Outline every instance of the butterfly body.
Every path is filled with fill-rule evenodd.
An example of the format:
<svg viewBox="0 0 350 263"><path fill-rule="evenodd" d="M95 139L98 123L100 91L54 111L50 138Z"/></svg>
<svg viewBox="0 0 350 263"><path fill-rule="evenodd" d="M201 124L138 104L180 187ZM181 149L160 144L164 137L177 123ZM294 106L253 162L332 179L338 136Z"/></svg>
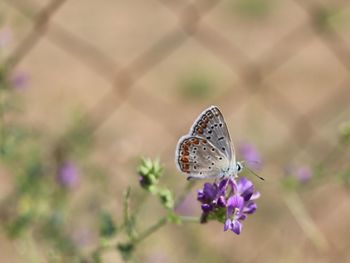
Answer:
<svg viewBox="0 0 350 263"><path fill-rule="evenodd" d="M179 139L176 150L176 163L179 170L187 174L189 178L216 178L237 177L243 166L238 162L236 162L234 149L232 145L229 133L224 119L219 109L215 106L211 106L200 114L199 116L192 126L189 134L184 136Z"/></svg>

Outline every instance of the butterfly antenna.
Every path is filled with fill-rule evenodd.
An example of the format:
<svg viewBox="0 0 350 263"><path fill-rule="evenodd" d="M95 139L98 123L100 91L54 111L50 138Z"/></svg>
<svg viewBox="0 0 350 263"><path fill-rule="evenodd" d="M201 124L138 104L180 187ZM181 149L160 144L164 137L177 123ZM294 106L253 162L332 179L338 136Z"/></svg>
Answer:
<svg viewBox="0 0 350 263"><path fill-rule="evenodd" d="M249 167L246 163L246 161L243 161L242 163L247 170L258 178L263 181L265 181L265 179L257 174L251 169Z"/></svg>

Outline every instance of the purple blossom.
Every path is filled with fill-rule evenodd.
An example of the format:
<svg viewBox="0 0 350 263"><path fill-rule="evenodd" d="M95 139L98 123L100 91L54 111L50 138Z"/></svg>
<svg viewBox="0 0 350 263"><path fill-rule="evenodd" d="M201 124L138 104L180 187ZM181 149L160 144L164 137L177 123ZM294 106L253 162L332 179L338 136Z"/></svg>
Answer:
<svg viewBox="0 0 350 263"><path fill-rule="evenodd" d="M262 167L262 158L259 152L255 146L253 144L249 143L241 143L238 148L238 150L241 156L243 156L243 159L248 163L250 167L256 170L260 170Z"/></svg>
<svg viewBox="0 0 350 263"><path fill-rule="evenodd" d="M26 72L18 71L11 76L10 81L10 82L15 89L19 90L23 90L27 88L28 86L29 80L29 76Z"/></svg>
<svg viewBox="0 0 350 263"><path fill-rule="evenodd" d="M224 223L224 231L230 230L237 234L241 233L243 225L242 222L246 219L249 214L252 214L256 211L257 207L255 200L260 197L260 193L255 191L253 183L244 177L241 177L237 183L234 178L224 179L219 182L209 183L205 183L203 189L198 190L197 198L201 203L202 213L201 222L204 223L211 219L215 219Z"/></svg>
<svg viewBox="0 0 350 263"><path fill-rule="evenodd" d="M309 181L313 175L313 173L310 167L306 166L301 166L300 168L299 166L296 172L296 175L300 182L305 183Z"/></svg>
<svg viewBox="0 0 350 263"><path fill-rule="evenodd" d="M313 171L312 170L309 166L306 165L300 166L289 165L285 168L285 172L286 176L292 176L297 179L300 183L306 183L311 179L313 175Z"/></svg>
<svg viewBox="0 0 350 263"><path fill-rule="evenodd" d="M59 168L58 175L58 182L63 186L67 188L73 188L77 186L79 182L79 175L78 168L73 162L69 161L67 161Z"/></svg>

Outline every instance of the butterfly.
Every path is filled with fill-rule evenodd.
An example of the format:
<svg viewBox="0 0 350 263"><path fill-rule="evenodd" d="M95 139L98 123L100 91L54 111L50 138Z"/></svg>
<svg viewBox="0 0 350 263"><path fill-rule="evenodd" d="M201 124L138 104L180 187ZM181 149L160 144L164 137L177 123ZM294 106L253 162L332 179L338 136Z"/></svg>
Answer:
<svg viewBox="0 0 350 263"><path fill-rule="evenodd" d="M230 176L237 177L238 173L242 171L243 167L242 163L236 161L235 152L226 123L222 114L218 107L212 106L203 111L195 121L190 130L189 134L181 137L178 142L175 155L176 156L175 161L177 166L180 171L188 175L187 179L221 178L232 177Z"/></svg>

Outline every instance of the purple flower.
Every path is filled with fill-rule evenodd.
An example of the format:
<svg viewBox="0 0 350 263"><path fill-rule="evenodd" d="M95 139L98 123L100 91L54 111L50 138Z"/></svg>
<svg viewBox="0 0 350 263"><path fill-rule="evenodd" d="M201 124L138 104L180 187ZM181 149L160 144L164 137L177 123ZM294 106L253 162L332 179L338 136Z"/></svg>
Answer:
<svg viewBox="0 0 350 263"><path fill-rule="evenodd" d="M245 219L245 215L243 213L244 203L244 199L241 195L237 194L235 194L228 199L227 204L227 218L224 227L224 231L231 230L236 234L240 234L242 229L242 223L239 221Z"/></svg>
<svg viewBox="0 0 350 263"><path fill-rule="evenodd" d="M77 186L79 182L79 175L78 168L73 162L69 161L67 161L59 168L58 175L58 182L63 186L67 188L73 188Z"/></svg>
<svg viewBox="0 0 350 263"><path fill-rule="evenodd" d="M203 188L198 191L197 199L201 202L202 213L201 222L204 223L211 219L215 219L224 223L224 231L230 230L237 234L241 233L243 225L242 222L246 219L249 214L252 214L256 211L257 207L255 200L260 197L260 193L255 191L253 183L244 177L241 177L237 183L234 178L224 179L219 182L209 183L205 183Z"/></svg>
<svg viewBox="0 0 350 263"><path fill-rule="evenodd" d="M238 148L238 150L241 156L243 156L243 158L249 165L251 167L256 170L260 170L262 167L262 159L260 154L257 149L253 144L247 143L241 143Z"/></svg>
<svg viewBox="0 0 350 263"><path fill-rule="evenodd" d="M308 182L311 178L313 174L313 173L310 167L306 166L302 166L298 168L296 172L296 175L300 182L304 183Z"/></svg>
<svg viewBox="0 0 350 263"><path fill-rule="evenodd" d="M18 90L23 90L27 88L28 87L29 79L29 75L26 73L21 71L17 71L11 76L10 81L13 87Z"/></svg>
<svg viewBox="0 0 350 263"><path fill-rule="evenodd" d="M292 165L288 165L285 169L285 172L286 176L292 176L297 179L300 183L306 183L311 179L313 175L313 171L312 170L309 166L305 165L297 167L297 166Z"/></svg>

